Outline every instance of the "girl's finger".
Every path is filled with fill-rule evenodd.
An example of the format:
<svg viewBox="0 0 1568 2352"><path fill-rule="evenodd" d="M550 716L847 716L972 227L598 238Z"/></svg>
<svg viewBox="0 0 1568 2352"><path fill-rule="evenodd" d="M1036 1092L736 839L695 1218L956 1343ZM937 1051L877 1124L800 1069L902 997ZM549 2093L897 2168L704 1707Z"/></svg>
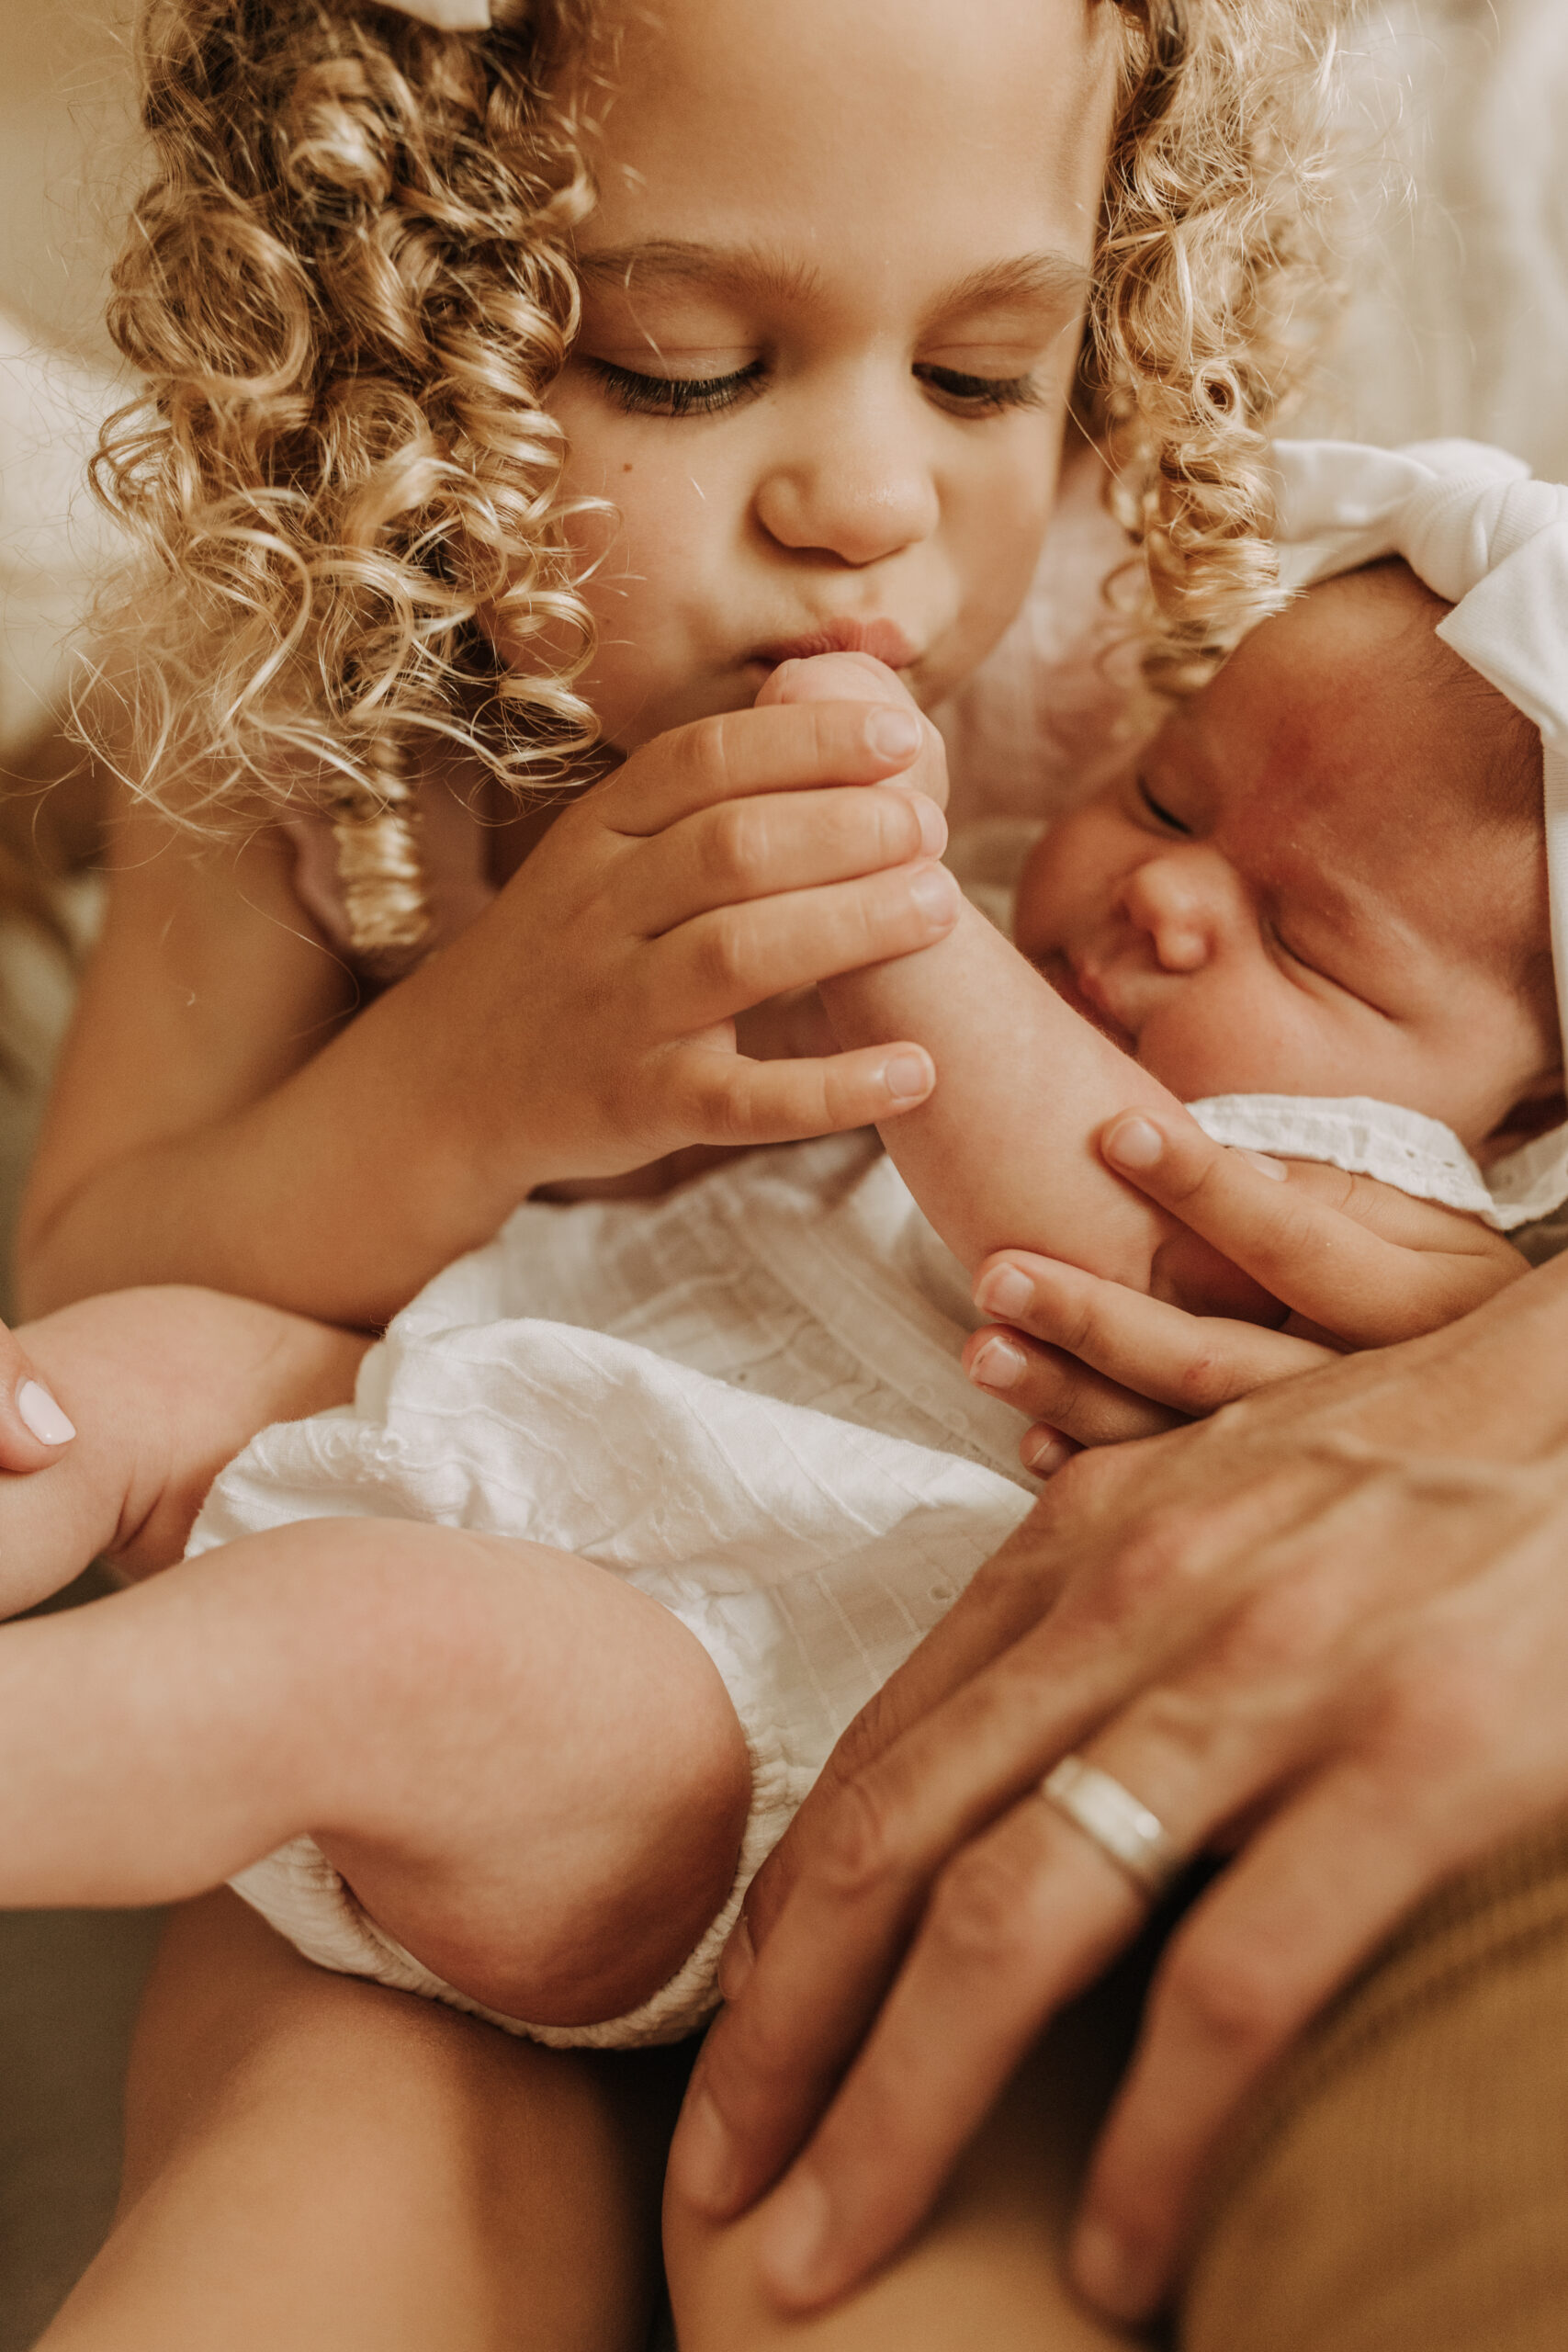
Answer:
<svg viewBox="0 0 1568 2352"><path fill-rule="evenodd" d="M1016 1250L994 1255L978 1269L974 1294L978 1307L1100 1374L1116 1395L1148 1400L1184 1417L1201 1417L1265 1384L1327 1362L1332 1351L1312 1341L1249 1323L1199 1316L1056 1261ZM977 1382L1083 1442L1105 1442L1110 1434L1137 1435L1169 1424L1169 1414L1138 1426L1131 1414L1124 1430L1089 1434L1060 1412L1055 1375L1024 1356L1010 1384L998 1385L998 1362L970 1371ZM968 1364L984 1335L976 1335L964 1354Z"/></svg>
<svg viewBox="0 0 1568 2352"><path fill-rule="evenodd" d="M649 945L643 983L650 1009L671 1037L696 1035L761 1001L840 974L913 953L947 935L961 902L956 882L942 865L925 860L854 880L725 907L696 917Z"/></svg>
<svg viewBox="0 0 1568 2352"><path fill-rule="evenodd" d="M1013 1329L991 1328L976 1332L964 1342L961 1361L974 1384L1035 1419L1034 1426L1021 1442L1021 1459L1037 1476L1049 1476L1061 1466L1061 1456L1050 1449L1041 1459L1035 1430L1047 1430L1078 1447L1112 1445L1159 1433L1179 1424L1183 1416L1168 1408L1142 1397L1059 1350L1043 1347Z"/></svg>
<svg viewBox="0 0 1568 2352"><path fill-rule="evenodd" d="M916 792L837 789L729 800L682 819L623 859L618 877L617 899L628 932L655 937L698 915L733 904L853 879L913 861L940 857L948 840L945 822L934 801Z"/></svg>
<svg viewBox="0 0 1568 2352"><path fill-rule="evenodd" d="M911 767L921 751L925 734L918 713L874 704L805 702L722 714L671 731L633 754L592 797L601 823L626 835L649 837L703 808L754 795L830 786L866 785L889 781Z"/></svg>
<svg viewBox="0 0 1568 2352"><path fill-rule="evenodd" d="M1101 1136L1101 1150L1110 1166L1173 1214L1292 1310L1355 1347L1376 1347L1424 1333L1432 1327L1420 1253L1381 1238L1348 1215L1281 1179L1279 1163L1258 1167L1247 1154L1214 1144L1193 1121L1175 1112L1138 1113L1111 1123Z"/></svg>
<svg viewBox="0 0 1568 2352"><path fill-rule="evenodd" d="M897 1116L926 1099L937 1082L931 1055L914 1044L860 1048L828 1057L761 1062L716 1049L695 1046L684 1050L667 1101L691 1132L710 1141L739 1145L763 1145L844 1132Z"/></svg>

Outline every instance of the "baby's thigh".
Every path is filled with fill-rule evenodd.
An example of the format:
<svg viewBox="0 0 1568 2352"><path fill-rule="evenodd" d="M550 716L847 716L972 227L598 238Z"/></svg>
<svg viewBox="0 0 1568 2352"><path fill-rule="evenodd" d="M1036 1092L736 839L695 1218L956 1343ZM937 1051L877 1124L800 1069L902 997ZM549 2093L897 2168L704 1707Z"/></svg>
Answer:
<svg viewBox="0 0 1568 2352"><path fill-rule="evenodd" d="M378 1666L367 1745L371 1770L352 1810L335 1825L313 1824L320 1844L375 1920L435 1973L489 2008L550 2025L587 2024L633 2009L677 1970L728 1895L750 1804L750 1772L745 1740L718 1670L694 1634L668 1611L607 1569L525 1540L396 1521L299 1522L269 1537L316 1545L342 1577L359 1569Z"/></svg>
<svg viewBox="0 0 1568 2352"><path fill-rule="evenodd" d="M951 2352L953 2346L985 2346L987 2352L1129 2352L1149 2340L1090 2314L1073 2296L1062 2275L1062 2255L1090 2143L1126 2046L1119 1988L1109 1998L1098 1994L1066 2013L1027 2062L960 2165L934 2216L911 2246L859 2292L828 2312L805 2319L784 2318L760 2294L753 2269L754 2219L720 2229L694 2225L689 2215L666 2199L666 2256L682 2352Z"/></svg>

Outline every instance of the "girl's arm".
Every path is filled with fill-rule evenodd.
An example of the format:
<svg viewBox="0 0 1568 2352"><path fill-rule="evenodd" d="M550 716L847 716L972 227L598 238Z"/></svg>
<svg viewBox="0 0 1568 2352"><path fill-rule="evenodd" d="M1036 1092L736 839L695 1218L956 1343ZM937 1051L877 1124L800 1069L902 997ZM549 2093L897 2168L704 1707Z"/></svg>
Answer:
<svg viewBox="0 0 1568 2352"><path fill-rule="evenodd" d="M196 1282L351 1325L384 1321L444 1262L483 1239L542 1182L617 1173L693 1143L773 1141L886 1118L930 1086L929 1062L881 1051L763 1065L737 1053L733 1017L746 1006L863 960L868 938L885 956L925 946L947 927L954 896L931 854L944 839L939 812L920 793L860 791L909 769L924 746L918 728L889 749L885 713L850 705L728 715L658 740L569 809L470 930L361 1011L357 985L299 911L287 844L275 834L194 852L146 813L128 813L117 832L107 932L85 987L26 1204L18 1262L28 1312L130 1283Z"/></svg>

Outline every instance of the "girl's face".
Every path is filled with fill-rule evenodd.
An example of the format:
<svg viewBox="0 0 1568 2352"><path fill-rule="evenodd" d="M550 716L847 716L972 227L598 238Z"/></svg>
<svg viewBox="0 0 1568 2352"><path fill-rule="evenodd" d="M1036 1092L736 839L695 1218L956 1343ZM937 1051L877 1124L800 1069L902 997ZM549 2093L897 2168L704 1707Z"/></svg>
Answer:
<svg viewBox="0 0 1568 2352"><path fill-rule="evenodd" d="M899 669L922 706L940 701L984 658L1015 612L1032 572L1051 503L1097 221L1113 96L1118 16L1103 0L609 0L615 85L593 157L601 199L579 243L584 325L550 401L570 441L567 491L611 501L613 518L581 517L576 530L602 642L582 686L609 741L626 752L673 725L747 705L780 659L840 647L868 650Z"/></svg>

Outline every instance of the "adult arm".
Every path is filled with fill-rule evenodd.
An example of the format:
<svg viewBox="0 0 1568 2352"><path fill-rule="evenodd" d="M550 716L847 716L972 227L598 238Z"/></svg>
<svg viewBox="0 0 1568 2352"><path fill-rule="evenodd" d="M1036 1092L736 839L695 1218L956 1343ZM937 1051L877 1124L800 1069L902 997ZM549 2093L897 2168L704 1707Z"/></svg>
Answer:
<svg viewBox="0 0 1568 2352"><path fill-rule="evenodd" d="M927 1057L882 1052L757 1064L737 1052L732 1017L749 1004L848 965L927 944L951 921L952 886L931 859L943 838L940 813L921 792L858 790L910 770L922 746L916 729L887 749L886 714L837 706L729 715L663 737L567 809L488 910L462 935L361 1011L353 978L303 919L292 893L288 846L275 834L194 852L147 813L125 812L117 830L107 928L82 995L27 1201L18 1259L28 1312L127 1283L201 1282L344 1324L383 1321L445 1261L484 1238L536 1186L554 1178L616 1173L688 1144L757 1142L862 1124L930 1088Z"/></svg>
<svg viewBox="0 0 1568 2352"><path fill-rule="evenodd" d="M1146 2313L1169 2288L1203 2168L1258 2078L1424 1894L1471 1860L1568 1804L1568 1264L1524 1279L1449 1329L1266 1387L1205 1422L1075 1461L1049 1487L1033 1515L855 1727L755 1889L726 1981L734 2002L705 2043L676 2149L676 2188L710 2215L739 2212L771 2187L762 2257L774 2293L795 2307L830 2300L893 2252L931 2206L953 2161L1045 2019L1137 1932L1146 1904L1128 1878L1037 1792L1041 1776L1067 1751L1096 1760L1160 1815L1184 1852L1237 1849L1173 1935L1157 1976L1143 2041L1099 2147L1074 2247L1076 2276L1089 2296L1122 2317Z"/></svg>

